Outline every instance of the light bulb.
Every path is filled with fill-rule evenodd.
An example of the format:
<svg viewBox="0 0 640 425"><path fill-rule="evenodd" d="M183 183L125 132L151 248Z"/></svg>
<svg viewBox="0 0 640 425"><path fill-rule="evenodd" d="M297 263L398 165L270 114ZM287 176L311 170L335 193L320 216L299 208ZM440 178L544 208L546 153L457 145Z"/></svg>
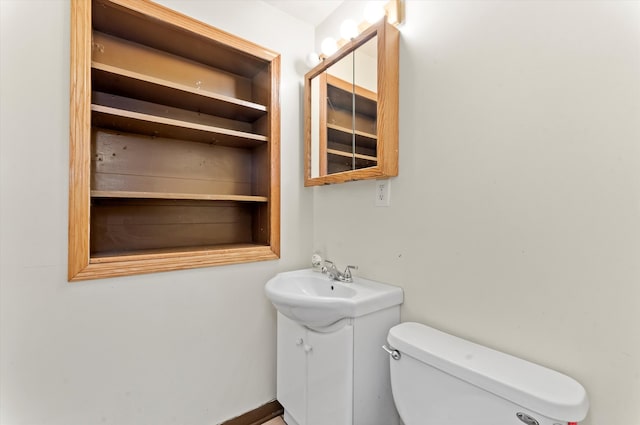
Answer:
<svg viewBox="0 0 640 425"><path fill-rule="evenodd" d="M369 23L374 23L381 19L385 15L384 2L380 1L370 1L366 6L364 12L364 19Z"/></svg>
<svg viewBox="0 0 640 425"><path fill-rule="evenodd" d="M311 52L306 56L305 61L308 66L312 68L319 64L321 60L318 54L314 52Z"/></svg>
<svg viewBox="0 0 640 425"><path fill-rule="evenodd" d="M338 48L336 40L330 37L328 37L323 40L321 44L321 52L327 56L330 56L337 51Z"/></svg>
<svg viewBox="0 0 640 425"><path fill-rule="evenodd" d="M342 23L340 27L340 31L341 37L347 40L350 40L354 38L358 35L358 28L357 24L354 20L348 19Z"/></svg>

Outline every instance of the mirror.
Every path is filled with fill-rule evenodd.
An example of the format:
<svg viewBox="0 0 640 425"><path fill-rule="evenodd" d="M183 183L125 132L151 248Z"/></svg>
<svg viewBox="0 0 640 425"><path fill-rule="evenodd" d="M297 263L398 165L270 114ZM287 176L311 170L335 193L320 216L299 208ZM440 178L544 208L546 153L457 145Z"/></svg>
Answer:
<svg viewBox="0 0 640 425"><path fill-rule="evenodd" d="M334 183L365 179L396 176L398 172L398 44L399 38L397 29L383 20L363 32L360 36L343 46L338 52L310 71L305 77L305 186Z"/></svg>

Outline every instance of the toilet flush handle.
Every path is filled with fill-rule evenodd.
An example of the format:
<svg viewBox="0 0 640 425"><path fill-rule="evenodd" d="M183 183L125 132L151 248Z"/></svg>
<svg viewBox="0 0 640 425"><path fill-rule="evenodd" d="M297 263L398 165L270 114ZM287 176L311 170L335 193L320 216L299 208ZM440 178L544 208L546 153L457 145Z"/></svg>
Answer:
<svg viewBox="0 0 640 425"><path fill-rule="evenodd" d="M396 360L400 360L401 356L400 352L392 347L389 346L385 344L385 345L382 346L382 349L386 351L391 357L392 359Z"/></svg>

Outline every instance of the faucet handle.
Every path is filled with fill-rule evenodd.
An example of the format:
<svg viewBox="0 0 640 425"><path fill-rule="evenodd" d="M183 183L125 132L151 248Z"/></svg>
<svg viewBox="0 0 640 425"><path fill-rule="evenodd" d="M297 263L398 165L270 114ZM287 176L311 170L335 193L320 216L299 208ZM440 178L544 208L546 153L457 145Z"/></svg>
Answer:
<svg viewBox="0 0 640 425"><path fill-rule="evenodd" d="M322 267L321 270L322 273L327 273L329 269L327 266L327 264L331 266L331 268L335 268L335 266L333 262L329 260L325 259Z"/></svg>
<svg viewBox="0 0 640 425"><path fill-rule="evenodd" d="M352 265L347 265L345 270L344 273L343 272L345 278L350 279L352 278L351 270L358 270L358 266Z"/></svg>

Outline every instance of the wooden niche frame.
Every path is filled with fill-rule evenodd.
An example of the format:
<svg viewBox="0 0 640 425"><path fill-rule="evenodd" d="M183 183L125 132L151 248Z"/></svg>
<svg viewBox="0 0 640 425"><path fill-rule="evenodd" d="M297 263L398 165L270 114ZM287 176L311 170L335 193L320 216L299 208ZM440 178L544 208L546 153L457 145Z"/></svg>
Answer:
<svg viewBox="0 0 640 425"><path fill-rule="evenodd" d="M71 281L276 259L280 253L280 109L279 105L280 55L148 0L71 0L70 160L68 277Z"/></svg>

